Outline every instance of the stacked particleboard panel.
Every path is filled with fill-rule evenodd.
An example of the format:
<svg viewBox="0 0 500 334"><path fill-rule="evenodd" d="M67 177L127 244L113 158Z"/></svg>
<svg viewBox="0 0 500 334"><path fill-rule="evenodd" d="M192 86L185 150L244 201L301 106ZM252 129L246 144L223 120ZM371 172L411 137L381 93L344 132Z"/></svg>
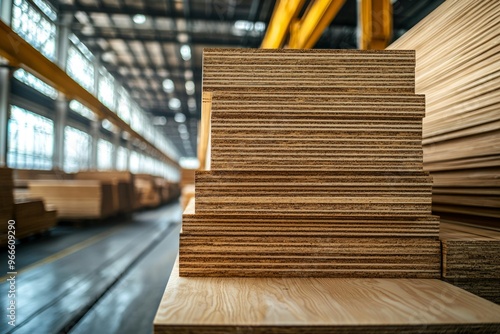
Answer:
<svg viewBox="0 0 500 334"><path fill-rule="evenodd" d="M500 303L500 232L488 229L474 227L447 223L442 223L440 235L443 247L443 279L453 284L494 302Z"/></svg>
<svg viewBox="0 0 500 334"><path fill-rule="evenodd" d="M137 205L140 208L149 208L158 206L161 202L161 198L159 190L155 181L155 177L147 174L135 174L135 179L134 181Z"/></svg>
<svg viewBox="0 0 500 334"><path fill-rule="evenodd" d="M500 326L500 306L439 280L433 279L404 279L308 278L253 278L239 279L223 277L212 278L192 277L179 277L178 267L176 263L154 321L154 334L185 334L232 333L273 334L312 333L325 334L376 333L380 334L397 333L498 333Z"/></svg>
<svg viewBox="0 0 500 334"><path fill-rule="evenodd" d="M57 212L54 210L46 210L44 204L43 200L30 198L15 198L14 215L16 223L16 238L21 239L29 236L47 231L56 225L56 218Z"/></svg>
<svg viewBox="0 0 500 334"><path fill-rule="evenodd" d="M99 219L108 217L116 213L113 196L114 192L112 183L100 181L80 180L66 180L62 181L54 180L31 180L28 184L31 196L42 198L44 202L57 210L57 215L59 219Z"/></svg>
<svg viewBox="0 0 500 334"><path fill-rule="evenodd" d="M7 241L8 221L14 218L13 213L14 207L13 190L14 186L13 181L13 173L11 168L0 167L0 244L5 244Z"/></svg>
<svg viewBox="0 0 500 334"><path fill-rule="evenodd" d="M136 204L135 196L134 177L132 173L125 171L83 171L75 174L75 179L80 180L93 180L109 182L117 182L117 199L118 211L121 213L130 213L134 208Z"/></svg>
<svg viewBox="0 0 500 334"><path fill-rule="evenodd" d="M433 210L444 217L457 221L500 227L500 129L500 46L498 42L500 35L500 8L498 1L448 0L393 44L388 49L415 49L417 58L416 67L416 93L426 94L426 116L423 123L424 168L431 172L434 179Z"/></svg>
<svg viewBox="0 0 500 334"><path fill-rule="evenodd" d="M204 52L203 90L213 93L211 135L212 144L211 171L196 173L196 213L186 211L180 243L180 275L185 276L291 276L436 278L440 276L439 221L430 215L432 179L422 170L421 121L424 114L424 96L414 95L414 51L402 51L248 50L209 49Z"/></svg>

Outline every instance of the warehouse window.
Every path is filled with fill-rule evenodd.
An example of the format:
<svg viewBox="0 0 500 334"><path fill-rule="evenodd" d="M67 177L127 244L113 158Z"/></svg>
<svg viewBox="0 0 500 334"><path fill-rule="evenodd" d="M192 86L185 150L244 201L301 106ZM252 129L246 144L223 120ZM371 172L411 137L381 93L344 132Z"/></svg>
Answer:
<svg viewBox="0 0 500 334"><path fill-rule="evenodd" d="M70 109L79 114L91 120L93 120L97 119L95 114L88 108L79 102L75 100L72 100L69 105Z"/></svg>
<svg viewBox="0 0 500 334"><path fill-rule="evenodd" d="M130 117L131 119L130 112L130 98L125 90L126 89L121 88L119 97L118 102L117 113L120 118L125 122L130 125Z"/></svg>
<svg viewBox="0 0 500 334"><path fill-rule="evenodd" d="M53 122L49 119L24 109L16 106L12 106L11 111L8 128L8 150L7 163L9 167L13 168L36 169L52 169L53 141Z"/></svg>
<svg viewBox="0 0 500 334"><path fill-rule="evenodd" d="M112 169L112 157L113 145L108 141L101 139L98 141L97 154L98 152L97 159L97 164L98 170L108 170Z"/></svg>
<svg viewBox="0 0 500 334"><path fill-rule="evenodd" d="M74 46L72 45L68 50L68 54L66 70L69 76L70 76L84 88L88 91L94 93L94 66L89 59L85 57L83 53Z"/></svg>
<svg viewBox="0 0 500 334"><path fill-rule="evenodd" d="M128 155L127 151L129 151L125 148L120 146L118 149L117 154L117 170L119 170L123 171L127 170L127 163Z"/></svg>
<svg viewBox="0 0 500 334"><path fill-rule="evenodd" d="M133 173L139 173L140 162L139 161L139 154L136 152L131 152L130 157L130 171Z"/></svg>
<svg viewBox="0 0 500 334"><path fill-rule="evenodd" d="M57 20L57 15L44 1L40 0L33 1L40 7L40 10L25 0L15 0L13 5L12 16L12 29L35 48L38 50L49 59L54 61L55 59L56 33L57 35L56 26L52 21Z"/></svg>
<svg viewBox="0 0 500 334"><path fill-rule="evenodd" d="M35 76L28 72L23 69L18 69L13 74L14 78L38 91L43 94L53 99L56 99L58 95L58 91Z"/></svg>
<svg viewBox="0 0 500 334"><path fill-rule="evenodd" d="M115 109L115 100L114 83L114 79L107 71L103 70L100 77L99 82L99 88L98 97L100 101L110 109L113 110Z"/></svg>
<svg viewBox="0 0 500 334"><path fill-rule="evenodd" d="M80 170L85 170L89 168L90 157L91 137L86 133L72 127L67 126L65 127L64 158L64 170L69 173L76 172Z"/></svg>

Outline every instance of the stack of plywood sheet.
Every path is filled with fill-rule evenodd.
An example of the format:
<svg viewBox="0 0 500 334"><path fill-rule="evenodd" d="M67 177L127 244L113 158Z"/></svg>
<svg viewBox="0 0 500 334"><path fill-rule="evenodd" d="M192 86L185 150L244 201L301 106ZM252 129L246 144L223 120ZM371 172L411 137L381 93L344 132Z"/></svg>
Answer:
<svg viewBox="0 0 500 334"><path fill-rule="evenodd" d="M80 180L33 180L28 182L29 191L31 196L42 198L46 204L53 206L57 211L59 219L99 219L104 218L116 213L113 187L112 183L100 181Z"/></svg>
<svg viewBox="0 0 500 334"><path fill-rule="evenodd" d="M44 204L43 200L39 199L21 198L15 198L14 215L16 222L16 237L20 239L32 235L44 232L50 229L56 225L56 210L46 210Z"/></svg>
<svg viewBox="0 0 500 334"><path fill-rule="evenodd" d="M13 177L12 170L4 167L0 167L0 244L5 244L7 241L8 221L14 218L13 212L14 208L13 189Z"/></svg>
<svg viewBox="0 0 500 334"><path fill-rule="evenodd" d="M500 232L487 229L448 223L442 223L440 236L443 247L443 278L444 280L467 290L482 297L500 304Z"/></svg>
<svg viewBox="0 0 500 334"><path fill-rule="evenodd" d="M448 0L408 32L389 47L389 49L415 49L417 58L416 67L416 93L426 94L427 112L423 122L424 168L432 173L434 180L433 211L450 220L500 228L500 179L498 178L500 162L500 73L499 69L500 57L498 42L500 35L500 7L497 1Z"/></svg>
<svg viewBox="0 0 500 334"><path fill-rule="evenodd" d="M293 276L438 278L440 273L439 221L431 213L432 179L422 169L421 129L425 108L424 96L414 95L414 76L415 56L413 51L241 50L209 49L204 52L204 92L213 93L211 111L212 171L196 173L196 211L186 211L180 245L180 275L188 276Z"/></svg>
<svg viewBox="0 0 500 334"><path fill-rule="evenodd" d="M150 208L158 206L161 202L161 196L154 177L148 174L135 174L135 179L134 181L137 205L137 207L142 208Z"/></svg>
<svg viewBox="0 0 500 334"><path fill-rule="evenodd" d="M117 184L116 189L117 187L116 196L117 200L118 212L123 213L130 213L135 207L136 203L135 199L134 176L132 173L125 171L85 171L75 174L75 179L80 180L94 180L108 182L112 182Z"/></svg>

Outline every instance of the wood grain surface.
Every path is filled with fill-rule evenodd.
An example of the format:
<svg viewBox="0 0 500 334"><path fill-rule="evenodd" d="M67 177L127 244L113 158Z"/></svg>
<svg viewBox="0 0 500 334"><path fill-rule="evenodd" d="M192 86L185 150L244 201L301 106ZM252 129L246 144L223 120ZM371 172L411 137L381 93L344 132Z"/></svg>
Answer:
<svg viewBox="0 0 500 334"><path fill-rule="evenodd" d="M399 333L404 330L412 333L441 331L452 333L457 333L473 329L491 333L500 330L500 306L494 304L451 285L438 280L406 279L346 279L324 278L207 278L179 277L176 263L154 322L155 333L333 333L340 331L360 333L364 332Z"/></svg>
<svg viewBox="0 0 500 334"><path fill-rule="evenodd" d="M500 7L498 1L448 0L390 46L389 50L408 49L416 49L416 93L426 95L426 116L423 121L424 165L426 170L431 171L435 180L434 211L446 219L480 225L500 227L499 167L500 163L500 74L499 70L500 56Z"/></svg>

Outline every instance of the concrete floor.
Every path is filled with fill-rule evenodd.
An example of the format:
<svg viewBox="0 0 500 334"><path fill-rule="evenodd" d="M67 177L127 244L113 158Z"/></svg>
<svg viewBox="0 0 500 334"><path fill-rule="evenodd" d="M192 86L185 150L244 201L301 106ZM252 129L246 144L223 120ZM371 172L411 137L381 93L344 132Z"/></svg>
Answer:
<svg viewBox="0 0 500 334"><path fill-rule="evenodd" d="M55 228L49 235L19 243L16 250L17 282L17 312L16 327L9 326L3 315L0 324L0 333L100 333L130 333L139 334L152 332L152 322L177 255L181 216L181 208L177 202L157 209L140 212L129 218L114 219L79 227L64 226ZM3 276L0 285L0 296L8 296L8 287ZM0 308L6 311L8 298L1 297ZM6 261L2 261L2 272L7 273Z"/></svg>

